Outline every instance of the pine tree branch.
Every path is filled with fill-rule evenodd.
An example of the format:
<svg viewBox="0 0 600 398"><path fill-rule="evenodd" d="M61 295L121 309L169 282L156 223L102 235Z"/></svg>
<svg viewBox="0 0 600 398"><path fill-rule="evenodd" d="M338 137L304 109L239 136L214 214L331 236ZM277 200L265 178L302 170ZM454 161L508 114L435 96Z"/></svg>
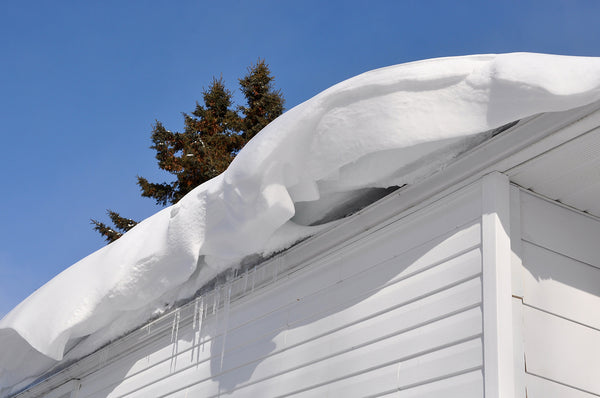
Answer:
<svg viewBox="0 0 600 398"><path fill-rule="evenodd" d="M142 190L141 194L143 197L147 197L155 199L156 203L160 205L165 206L173 200L176 191L176 187L172 182L171 184L167 183L151 183L143 177L137 176L138 184Z"/></svg>
<svg viewBox="0 0 600 398"><path fill-rule="evenodd" d="M116 228L124 233L130 230L139 223L131 219L120 216L119 214L111 210L107 210L107 213Z"/></svg>
<svg viewBox="0 0 600 398"><path fill-rule="evenodd" d="M100 233L105 239L107 243L111 243L120 238L123 234L114 230L105 224L96 220L91 219L91 224L94 225L93 229Z"/></svg>

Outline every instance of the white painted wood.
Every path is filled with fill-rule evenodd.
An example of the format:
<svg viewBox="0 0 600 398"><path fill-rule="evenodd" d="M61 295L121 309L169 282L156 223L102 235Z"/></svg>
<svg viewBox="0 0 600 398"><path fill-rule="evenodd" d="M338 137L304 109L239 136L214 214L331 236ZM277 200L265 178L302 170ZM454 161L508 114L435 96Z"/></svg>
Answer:
<svg viewBox="0 0 600 398"><path fill-rule="evenodd" d="M516 398L527 398L527 392L525 354L523 335L523 303L521 299L513 297L512 299L513 331L513 356L514 378L514 385L515 389L514 396Z"/></svg>
<svg viewBox="0 0 600 398"><path fill-rule="evenodd" d="M576 191L566 194L561 201L578 209L592 214L600 218L600 178L593 179L594 175L590 177L586 183L579 186ZM592 171L597 173L597 169Z"/></svg>
<svg viewBox="0 0 600 398"><path fill-rule="evenodd" d="M344 378L309 390L304 391L299 395L303 398L343 397L348 398L356 397L357 398L377 394L384 394L389 391L397 395L397 369L398 365L396 363L389 365L349 377ZM230 396L236 396L235 392Z"/></svg>
<svg viewBox="0 0 600 398"><path fill-rule="evenodd" d="M600 308L600 269L578 261L541 247L525 242L523 246L524 261L523 281L526 293L524 297L524 302L529 305L557 315L600 330L600 311L592 310Z"/></svg>
<svg viewBox="0 0 600 398"><path fill-rule="evenodd" d="M385 395L385 397L408 398L437 398L441 397L448 398L479 398L483 397L483 376L481 370L476 370L467 373L435 381L412 388Z"/></svg>
<svg viewBox="0 0 600 398"><path fill-rule="evenodd" d="M277 376L276 383L267 378L260 382L238 389L234 395L252 397L261 396L263 391L269 391L273 396L297 393L347 377L351 377L395 362L402 361L412 364L411 358L442 349L447 346L454 346L467 336L477 336L481 330L481 314L479 307L407 332L349 350L324 360L309 362L305 366L292 368L288 371ZM454 364L454 368L477 366L481 364L481 345L472 345L464 346L460 343L446 358L448 358L444 365ZM288 367L288 362L283 359L268 365L272 369L265 370L266 363L262 362L256 371L260 374L271 373L282 365ZM188 391L193 396L211 396L205 385L196 385ZM407 368L401 374L413 375L411 381L419 371ZM421 372L426 373L426 366L420 368ZM326 346L321 347L326 352L330 352ZM376 394L378 386L372 386ZM435 369L444 372L441 368ZM419 381L415 378L415 384Z"/></svg>
<svg viewBox="0 0 600 398"><path fill-rule="evenodd" d="M394 364L383 368L345 379L314 389L301 393L302 398L341 397L345 398L370 396L373 391L368 389L373 385L383 392L377 397L416 398L483 398L483 378L481 369L470 371L453 376L431 381L408 389L398 390L396 379L398 371L398 365ZM388 389L388 393L384 392Z"/></svg>
<svg viewBox="0 0 600 398"><path fill-rule="evenodd" d="M540 156L530 160L511 173L511 179L520 185L551 198L600 216L600 196L590 196L598 189L600 182L598 171L600 167L600 128L596 128L549 151Z"/></svg>
<svg viewBox="0 0 600 398"><path fill-rule="evenodd" d="M363 285L374 286L381 280L377 278L377 272L372 272L342 281L333 289L329 289L301 300L289 310L288 324L292 325L309 320L314 320L314 315L326 313L333 311L341 311L349 306L352 311L356 305L364 307L365 300L373 295L379 295L385 292L384 287L397 283L403 287L390 297L389 303L398 305L430 294L440 289L473 277L481 273L481 255L479 249L474 249L464 254L446 261L407 278L394 278L379 285L377 291L373 290L365 291ZM396 265L397 269L402 269L402 261L396 261L391 265Z"/></svg>
<svg viewBox="0 0 600 398"><path fill-rule="evenodd" d="M599 397L597 395L586 392L545 379L532 375L527 375L527 398L592 398Z"/></svg>
<svg viewBox="0 0 600 398"><path fill-rule="evenodd" d="M521 204L522 234L523 240L527 241L596 267L600 268L600 247L598 243L600 235L600 222L595 218L554 203L523 191L521 195Z"/></svg>
<svg viewBox="0 0 600 398"><path fill-rule="evenodd" d="M511 267L510 226L510 195L508 178L500 173L493 173L484 177L482 181L482 241L484 333L483 337L484 349L484 382L486 398L501 398L514 396L514 386L513 339L511 291Z"/></svg>
<svg viewBox="0 0 600 398"><path fill-rule="evenodd" d="M401 362L398 367L398 388L401 390L408 390L424 384L428 381L434 381L445 375L458 373L470 369L475 369L481 367L483 361L482 354L482 346L481 339L476 339L455 345L404 361Z"/></svg>
<svg viewBox="0 0 600 398"><path fill-rule="evenodd" d="M558 382L567 386L571 386L583 391L595 394L600 394L600 344L600 331L585 326L530 307L524 306L524 332L525 350L528 373Z"/></svg>
<svg viewBox="0 0 600 398"><path fill-rule="evenodd" d="M600 149L600 128L596 128L564 143L541 155L530 160L511 173L511 179L527 189L532 188L537 191L536 187L548 187L562 183L568 183L567 188L578 186L577 181L568 181L569 176L580 175L588 169L588 165L594 165L599 161ZM547 195L552 197L561 195L562 188L558 186Z"/></svg>
<svg viewBox="0 0 600 398"><path fill-rule="evenodd" d="M516 154L504 158L501 163L510 167L501 168L510 177L529 167L529 162L570 141L600 126L600 114L599 103L591 105L574 110L538 115L521 122L519 128L513 129L514 133L509 137L500 137L501 141L513 139L521 141L522 147Z"/></svg>
<svg viewBox="0 0 600 398"><path fill-rule="evenodd" d="M524 290L522 278L522 251L521 228L521 214L520 191L520 187L511 184L510 189L510 223L511 257L511 289L512 295L513 355L515 398L526 398L526 382L524 350L522 330L523 319L522 310Z"/></svg>
<svg viewBox="0 0 600 398"><path fill-rule="evenodd" d="M522 246L521 244L523 296L524 305L520 307L523 315L523 334L527 373L526 380L528 397L586 397L592 394L600 394L600 384L597 378L600 367L600 318L595 310L600 304L600 279L598 238L600 234L600 220L525 191L521 191Z"/></svg>
<svg viewBox="0 0 600 398"><path fill-rule="evenodd" d="M523 297L522 267L522 248L521 225L521 213L520 190L519 186L511 185L510 188L510 234L511 256L511 291L513 296L519 297Z"/></svg>

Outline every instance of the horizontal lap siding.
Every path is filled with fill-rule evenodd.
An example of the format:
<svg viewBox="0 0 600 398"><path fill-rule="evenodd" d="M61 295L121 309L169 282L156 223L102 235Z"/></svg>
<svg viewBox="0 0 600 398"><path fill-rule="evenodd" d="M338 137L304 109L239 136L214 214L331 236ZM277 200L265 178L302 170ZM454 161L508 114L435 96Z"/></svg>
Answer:
<svg viewBox="0 0 600 398"><path fill-rule="evenodd" d="M527 373L525 381L529 398L554 396L581 397L600 395L600 316L598 310L600 306L600 222L593 218L521 191L522 266L523 316L523 339Z"/></svg>
<svg viewBox="0 0 600 398"><path fill-rule="evenodd" d="M529 397L562 398L594 398L598 396L575 388L559 384L555 381L542 378L534 375L528 374L526 380L528 395Z"/></svg>
<svg viewBox="0 0 600 398"><path fill-rule="evenodd" d="M442 205L431 206L335 250L317 262L293 273L267 287L231 304L227 332L223 333L225 315L223 309L205 320L200 333L188 324L180 325L177 344L171 342L170 331L154 342L83 379L79 397L210 397L214 396L267 397L296 395L306 397L359 397L395 393L402 397L433 396L447 390L447 396L482 397L481 239L479 191L473 190Z"/></svg>

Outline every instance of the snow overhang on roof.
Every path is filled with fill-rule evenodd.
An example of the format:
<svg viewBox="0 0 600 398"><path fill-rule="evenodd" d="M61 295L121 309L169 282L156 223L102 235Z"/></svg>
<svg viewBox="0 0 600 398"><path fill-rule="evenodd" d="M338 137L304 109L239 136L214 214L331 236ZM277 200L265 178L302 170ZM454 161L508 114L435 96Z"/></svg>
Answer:
<svg viewBox="0 0 600 398"><path fill-rule="evenodd" d="M368 72L338 84L289 111L265 128L243 149L226 172L194 190L177 204L148 218L116 242L84 258L39 289L0 321L0 386L11 386L26 378L42 374L57 361L78 358L161 313L168 305L193 296L201 286L229 267L236 266L245 257L255 253L266 255L331 226L320 223L343 215L386 193L389 187L410 186L402 191L408 205L425 192L435 193L452 182L465 181L492 167L498 169L509 158L513 162L527 145L533 145L536 134L519 136L513 133L524 128L541 113L565 111L572 115L600 100L600 59L519 53L445 58L399 65ZM494 137L495 130L503 126L509 130Z"/></svg>

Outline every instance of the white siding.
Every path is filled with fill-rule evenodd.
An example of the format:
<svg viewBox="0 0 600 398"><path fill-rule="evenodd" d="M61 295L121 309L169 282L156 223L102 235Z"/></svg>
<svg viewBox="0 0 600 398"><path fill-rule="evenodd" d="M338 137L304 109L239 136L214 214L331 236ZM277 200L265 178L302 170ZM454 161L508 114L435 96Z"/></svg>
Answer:
<svg viewBox="0 0 600 398"><path fill-rule="evenodd" d="M147 344L82 379L78 397L211 397L215 396L264 397L299 395L303 397L355 397L393 395L403 397L483 397L481 213L481 193L478 187L471 187L400 219L383 228L363 233L359 239L330 251L327 255L242 299L233 302L227 316L222 309L205 320L200 334L184 321L180 326L176 343L171 342L171 330L165 331Z"/></svg>
<svg viewBox="0 0 600 398"><path fill-rule="evenodd" d="M522 334L526 371L525 382L529 398L562 397L586 397L600 394L600 318L598 310L600 303L600 222L594 218L525 192L521 191L520 225L522 237L520 250L521 264L521 286L515 285L513 294L522 296Z"/></svg>

